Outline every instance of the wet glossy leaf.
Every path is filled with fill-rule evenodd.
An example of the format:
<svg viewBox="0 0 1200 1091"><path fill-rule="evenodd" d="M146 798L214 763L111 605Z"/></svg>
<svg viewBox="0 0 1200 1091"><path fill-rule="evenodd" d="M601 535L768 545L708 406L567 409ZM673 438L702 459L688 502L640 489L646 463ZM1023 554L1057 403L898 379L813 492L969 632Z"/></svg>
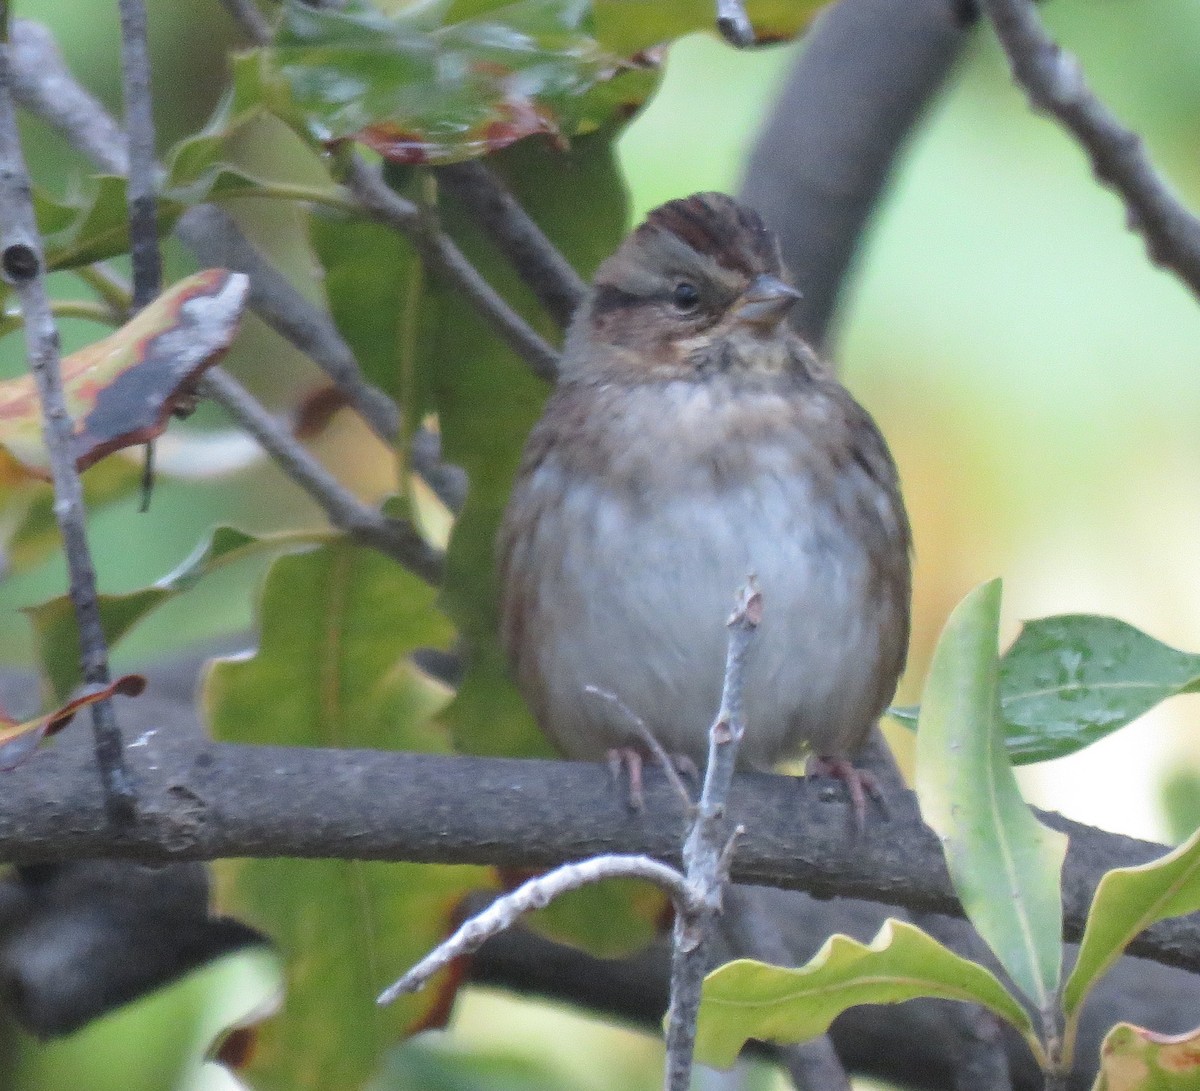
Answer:
<svg viewBox="0 0 1200 1091"><path fill-rule="evenodd" d="M628 117L657 86L657 61L644 50L714 22L711 5L700 3L595 4L588 0L520 0L516 2L453 5L448 13L438 5L415 5L389 17L366 0L324 9L290 0L269 57L292 96L286 111L304 115L309 136L322 144L349 137L360 140L395 162L436 164L491 153L534 133L569 138L597 129L617 117ZM804 25L818 4L775 3L750 6L768 35L788 38Z"/></svg>
<svg viewBox="0 0 1200 1091"><path fill-rule="evenodd" d="M100 594L99 599L100 616L108 644L111 648L132 628L158 606L193 587L205 575L249 555L283 553L310 548L329 537L323 534L299 533L272 535L256 538L231 527L222 526L215 529L180 566L151 586L123 594ZM62 595L24 610L33 626L41 663L52 693L61 699L81 683L78 630L74 609L68 596Z"/></svg>
<svg viewBox="0 0 1200 1091"><path fill-rule="evenodd" d="M1019 762L1040 761L1075 751L1131 722L1164 699L1200 688L1200 656L1177 651L1118 619L1084 615L1065 615L1028 622L1002 661L1001 692L1009 750Z"/></svg>
<svg viewBox="0 0 1200 1091"><path fill-rule="evenodd" d="M1122 728L1167 698L1200 689L1200 657L1173 649L1119 619L1087 615L1064 615L1029 621L1000 661L999 689L1006 749L1013 764L1027 764L1067 756ZM916 726L917 708L890 709L888 713L908 727Z"/></svg>
<svg viewBox="0 0 1200 1091"><path fill-rule="evenodd" d="M1137 867L1115 869L1106 873L1097 888L1089 914L1077 960L1063 992L1063 1007L1069 1018L1075 1017L1088 992L1121 954L1128 943L1144 929L1164 918L1184 915L1200 910L1200 830L1187 841L1159 860Z"/></svg>
<svg viewBox="0 0 1200 1091"><path fill-rule="evenodd" d="M925 684L917 737L916 789L924 819L941 838L952 881L967 915L1013 979L1040 1010L1048 1009L1061 974L1061 871L1068 839L1039 823L1022 799L1004 749L998 694L999 674L997 638L1002 584L996 579L972 591L953 611L939 639Z"/></svg>
<svg viewBox="0 0 1200 1091"><path fill-rule="evenodd" d="M1196 1091L1200 1086L1200 1028L1177 1036L1163 1035L1126 1023L1119 1023L1110 1030L1101 1047L1100 1070L1092 1091Z"/></svg>
<svg viewBox="0 0 1200 1091"><path fill-rule="evenodd" d="M249 284L244 275L213 268L191 276L175 284L116 332L64 358L61 365L68 409L75 423L73 443L77 467L82 470L116 450L149 441L164 432L173 410L192 393L196 379L225 354L237 330ZM32 376L27 375L0 383L0 445L33 476L48 478L48 457L42 441L39 403Z"/></svg>
<svg viewBox="0 0 1200 1091"><path fill-rule="evenodd" d="M453 631L435 607L436 592L383 556L339 541L305 554L281 558L270 568L261 603L261 644L253 658L217 662L205 682L204 698L215 733L227 741L280 744L448 750L446 736L429 719L446 698L442 689L416 673L407 659L417 647L447 647ZM361 863L354 861L253 860L229 866L228 899L239 914L271 935L286 956L287 996L282 1015L264 1028L249 1077L256 1088L359 1088L378 1065L384 1051L408 1031L445 1015L454 981L443 977L437 985L382 1010L373 1003L378 992L428 950L444 932L464 892L487 881L485 869Z"/></svg>
<svg viewBox="0 0 1200 1091"><path fill-rule="evenodd" d="M17 722L0 710L0 771L12 770L30 756L42 740L52 736L68 725L81 708L117 694L133 697L139 695L145 688L146 680L142 675L128 674L117 678L108 684L91 687L84 692L51 711L24 722Z"/></svg>
<svg viewBox="0 0 1200 1091"><path fill-rule="evenodd" d="M749 1038L786 1044L807 1041L824 1033L836 1016L856 1005L897 1003L918 997L933 997L979 1003L1014 1025L1028 1040L1035 1036L1027 1013L988 970L959 956L911 924L889 918L868 946L840 933L829 938L808 964L796 970L749 960L732 961L709 974L704 983L697 1030L696 1055L701 1062L725 1068L732 1064Z"/></svg>

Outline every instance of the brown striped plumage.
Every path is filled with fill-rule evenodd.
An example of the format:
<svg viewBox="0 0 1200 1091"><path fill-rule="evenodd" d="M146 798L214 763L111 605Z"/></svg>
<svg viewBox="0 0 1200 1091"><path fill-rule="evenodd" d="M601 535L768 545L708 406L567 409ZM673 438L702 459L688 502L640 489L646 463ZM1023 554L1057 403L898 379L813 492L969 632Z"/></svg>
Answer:
<svg viewBox="0 0 1200 1091"><path fill-rule="evenodd" d="M656 208L597 273L592 294L570 329L560 383L528 441L499 540L504 641L518 682L542 728L567 754L589 759L635 743L627 718L613 702L587 695L589 685L613 694L644 722L668 750L702 761L720 693L726 619L735 591L753 571L763 591L764 621L747 665L744 764L763 768L806 750L841 761L857 750L894 691L907 648L910 588L909 531L893 462L873 421L783 320L796 293L785 285L776 243L756 214L721 194L701 194Z"/></svg>

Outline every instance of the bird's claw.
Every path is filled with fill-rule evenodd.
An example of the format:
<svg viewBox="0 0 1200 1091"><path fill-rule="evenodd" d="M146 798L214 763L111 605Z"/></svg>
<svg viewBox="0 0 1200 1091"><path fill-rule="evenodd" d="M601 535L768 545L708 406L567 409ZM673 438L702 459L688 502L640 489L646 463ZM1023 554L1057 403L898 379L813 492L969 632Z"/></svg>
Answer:
<svg viewBox="0 0 1200 1091"><path fill-rule="evenodd" d="M850 798L856 836L864 832L868 796L874 800L886 818L889 812L878 779L868 770L857 769L847 758L812 755L806 763L805 776L811 778L826 776L835 778L844 782Z"/></svg>

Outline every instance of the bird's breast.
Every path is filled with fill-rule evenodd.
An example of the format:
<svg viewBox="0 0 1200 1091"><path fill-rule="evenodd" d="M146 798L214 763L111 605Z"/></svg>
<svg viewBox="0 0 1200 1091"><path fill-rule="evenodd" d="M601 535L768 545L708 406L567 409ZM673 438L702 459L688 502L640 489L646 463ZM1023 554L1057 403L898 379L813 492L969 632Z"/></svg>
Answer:
<svg viewBox="0 0 1200 1091"><path fill-rule="evenodd" d="M890 695L899 662L894 646L907 638L907 556L891 578L888 501L862 464L822 453L820 430L797 428L795 410L771 395L735 414L702 388L670 396L654 412L636 404L616 423L591 437L597 447L581 451L578 429L565 444L550 444L515 490L505 532L505 635L520 683L544 730L569 754L590 759L631 740L630 714L639 716L668 750L704 759L707 729L719 705L728 618L738 588L753 574L763 591L764 618L747 664L745 764L764 767L810 744L825 753L854 748ZM883 698L877 676L891 670Z"/></svg>

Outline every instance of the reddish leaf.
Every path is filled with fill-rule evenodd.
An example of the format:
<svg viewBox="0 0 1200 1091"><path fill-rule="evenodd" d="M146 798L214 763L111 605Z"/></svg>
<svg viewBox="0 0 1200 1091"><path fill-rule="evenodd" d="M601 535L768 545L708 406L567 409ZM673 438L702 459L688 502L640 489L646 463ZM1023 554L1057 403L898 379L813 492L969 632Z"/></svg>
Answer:
<svg viewBox="0 0 1200 1091"><path fill-rule="evenodd" d="M54 710L22 723L16 722L0 709L0 770L7 771L19 765L34 751L41 740L57 733L67 726L79 709L117 694L133 697L138 695L145 689L146 679L137 673L119 677L108 684L93 687Z"/></svg>
<svg viewBox="0 0 1200 1091"><path fill-rule="evenodd" d="M62 370L69 412L75 421L74 450L77 466L81 471L115 450L147 442L163 432L172 413L186 404L200 375L223 356L236 332L249 286L245 275L211 268L180 281L113 334L63 359ZM0 383L0 445L29 476L48 478L47 456L42 439L39 405L32 375Z"/></svg>

